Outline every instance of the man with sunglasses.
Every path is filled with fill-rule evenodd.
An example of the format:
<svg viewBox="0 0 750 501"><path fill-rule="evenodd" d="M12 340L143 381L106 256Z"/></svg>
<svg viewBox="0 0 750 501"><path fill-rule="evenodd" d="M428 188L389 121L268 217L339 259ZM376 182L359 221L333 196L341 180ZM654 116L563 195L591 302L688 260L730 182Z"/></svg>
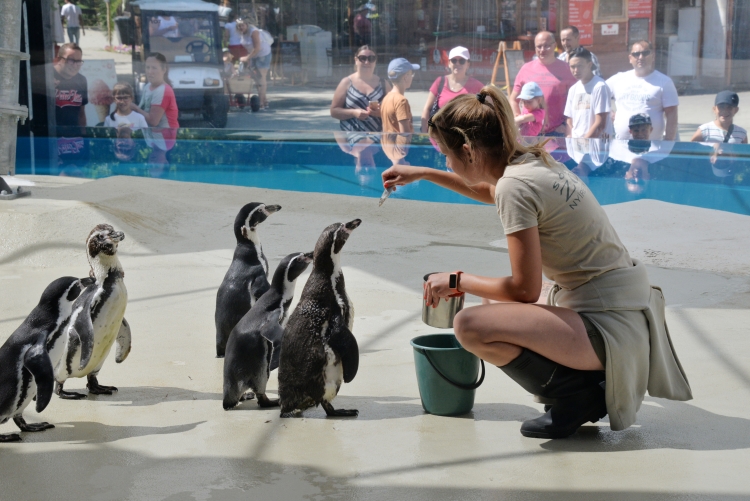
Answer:
<svg viewBox="0 0 750 501"><path fill-rule="evenodd" d="M674 141L677 133L678 107L679 101L677 91L673 82L669 77L654 69L654 54L651 42L644 40L632 43L629 58L633 70L616 74L606 81L616 105L614 124L616 139L632 139L629 127L630 117L643 113L649 115L653 129L649 139Z"/></svg>
<svg viewBox="0 0 750 501"><path fill-rule="evenodd" d="M56 110L56 123L58 127L86 126L85 106L88 102L87 87L87 80L80 72L83 63L82 50L78 45L72 43L62 44L59 50L57 60L53 63L54 73Z"/></svg>

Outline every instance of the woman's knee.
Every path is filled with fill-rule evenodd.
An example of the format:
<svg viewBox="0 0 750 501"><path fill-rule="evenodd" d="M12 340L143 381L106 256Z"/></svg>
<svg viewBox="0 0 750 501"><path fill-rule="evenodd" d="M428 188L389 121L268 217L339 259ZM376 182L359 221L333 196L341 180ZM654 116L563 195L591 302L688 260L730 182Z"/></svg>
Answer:
<svg viewBox="0 0 750 501"><path fill-rule="evenodd" d="M468 308L458 312L453 321L454 332L461 345L465 347L477 344L479 340L476 317L471 311L474 308Z"/></svg>

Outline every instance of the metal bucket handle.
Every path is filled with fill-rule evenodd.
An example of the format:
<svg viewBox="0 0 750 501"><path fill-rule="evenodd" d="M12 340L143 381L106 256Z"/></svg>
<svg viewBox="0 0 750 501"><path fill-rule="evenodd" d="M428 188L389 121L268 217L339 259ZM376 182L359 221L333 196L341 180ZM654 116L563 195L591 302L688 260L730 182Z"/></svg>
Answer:
<svg viewBox="0 0 750 501"><path fill-rule="evenodd" d="M417 351L423 354L433 369L437 372L440 377L450 384L460 389L467 390L474 390L478 388L483 383L485 376L485 368L484 361L480 358L481 368L481 375L478 381L475 383L467 385L453 381L443 374L432 361L429 356L426 350L419 348L414 347L418 350Z"/></svg>

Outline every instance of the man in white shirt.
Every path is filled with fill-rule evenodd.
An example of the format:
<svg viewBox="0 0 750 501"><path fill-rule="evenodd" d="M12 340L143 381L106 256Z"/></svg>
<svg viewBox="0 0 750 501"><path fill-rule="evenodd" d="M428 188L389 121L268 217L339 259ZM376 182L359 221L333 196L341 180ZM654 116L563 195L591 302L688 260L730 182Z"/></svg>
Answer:
<svg viewBox="0 0 750 501"><path fill-rule="evenodd" d="M673 82L669 77L654 69L654 52L650 42L643 40L632 44L629 56L630 62L634 69L630 71L618 73L606 81L616 105L614 128L617 139L630 139L629 120L631 116L641 113L649 114L653 128L650 139L674 141L677 133L678 107L679 101L676 89Z"/></svg>
<svg viewBox="0 0 750 501"><path fill-rule="evenodd" d="M85 36L85 30L83 30L82 15L82 10L70 0L65 0L65 4L62 8L61 15L66 21L67 31L70 43L79 44L82 29Z"/></svg>
<svg viewBox="0 0 750 501"><path fill-rule="evenodd" d="M578 48L580 47L580 33L577 27L572 25L561 30L560 34L561 44L564 51L558 55L557 58L565 62L569 62L570 54ZM595 68L594 73L597 76L601 76L599 63L597 58L594 53L590 53L592 62Z"/></svg>
<svg viewBox="0 0 750 501"><path fill-rule="evenodd" d="M609 138L613 132L610 116L611 108L611 95L605 81L600 77L595 75L591 54L587 49L580 47L572 52L569 63L572 74L578 81L568 92L564 114L567 118L567 137L578 138Z"/></svg>

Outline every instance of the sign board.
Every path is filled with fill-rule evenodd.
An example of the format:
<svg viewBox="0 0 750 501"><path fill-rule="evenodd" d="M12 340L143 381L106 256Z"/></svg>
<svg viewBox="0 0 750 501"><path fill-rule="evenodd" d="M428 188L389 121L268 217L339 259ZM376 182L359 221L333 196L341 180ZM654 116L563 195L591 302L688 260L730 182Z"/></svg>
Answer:
<svg viewBox="0 0 750 501"><path fill-rule="evenodd" d="M117 76L115 68L115 63L114 59L98 60L87 59L80 72L87 80L88 103L85 108L86 120L87 127L103 125L105 117L115 109L112 88L117 82Z"/></svg>
<svg viewBox="0 0 750 501"><path fill-rule="evenodd" d="M580 35L579 41L581 45L593 45L593 22L594 0L570 0L568 10L568 24L575 26L579 29Z"/></svg>
<svg viewBox="0 0 750 501"><path fill-rule="evenodd" d="M652 0L629 0L628 5L628 16L630 19L639 18L651 18L652 14Z"/></svg>
<svg viewBox="0 0 750 501"><path fill-rule="evenodd" d="M618 35L619 33L619 24L617 23L614 23L610 24L602 24L601 27L601 34L605 36L610 35Z"/></svg>
<svg viewBox="0 0 750 501"><path fill-rule="evenodd" d="M278 52L283 74L288 77L291 74L302 72L301 49L300 42L288 41L279 41Z"/></svg>
<svg viewBox="0 0 750 501"><path fill-rule="evenodd" d="M508 94L512 93L511 92L517 76L521 68L526 62L524 58L523 50L506 50L503 52L506 76L506 80L508 87Z"/></svg>

